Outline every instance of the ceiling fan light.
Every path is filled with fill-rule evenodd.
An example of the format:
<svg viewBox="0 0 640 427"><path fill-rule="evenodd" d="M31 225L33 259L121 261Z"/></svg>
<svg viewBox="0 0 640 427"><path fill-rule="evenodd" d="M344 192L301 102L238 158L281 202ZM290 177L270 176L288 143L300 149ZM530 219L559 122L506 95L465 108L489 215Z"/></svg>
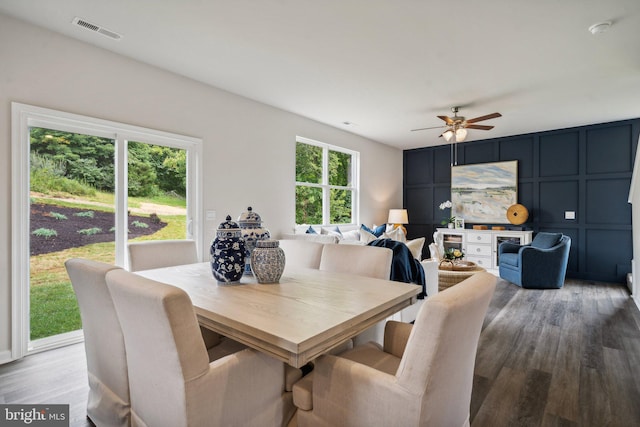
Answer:
<svg viewBox="0 0 640 427"><path fill-rule="evenodd" d="M447 142L450 141L454 133L453 132L450 128L449 130L445 131L442 135Z"/></svg>
<svg viewBox="0 0 640 427"><path fill-rule="evenodd" d="M457 142L462 142L466 139L467 135L467 130L464 128L458 128L455 133Z"/></svg>

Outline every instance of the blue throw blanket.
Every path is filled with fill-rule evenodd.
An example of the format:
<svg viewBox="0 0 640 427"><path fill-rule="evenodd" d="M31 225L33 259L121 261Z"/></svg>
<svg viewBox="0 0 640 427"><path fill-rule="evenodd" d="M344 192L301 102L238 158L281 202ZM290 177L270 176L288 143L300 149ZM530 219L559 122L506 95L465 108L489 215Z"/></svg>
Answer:
<svg viewBox="0 0 640 427"><path fill-rule="evenodd" d="M420 300L426 295L425 276L424 270L419 261L414 258L409 248L404 243L390 239L377 239L369 243L370 246L377 246L392 249L393 253L391 269L390 280L408 283L413 283L422 287L422 292L417 296Z"/></svg>

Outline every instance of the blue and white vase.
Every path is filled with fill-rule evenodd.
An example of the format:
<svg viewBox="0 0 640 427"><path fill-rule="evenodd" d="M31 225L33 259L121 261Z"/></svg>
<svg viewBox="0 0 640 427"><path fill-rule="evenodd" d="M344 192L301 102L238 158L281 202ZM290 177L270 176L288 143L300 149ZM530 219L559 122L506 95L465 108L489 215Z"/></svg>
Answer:
<svg viewBox="0 0 640 427"><path fill-rule="evenodd" d="M262 221L260 215L253 211L252 207L248 207L246 212L244 212L239 216L238 221L239 226L242 231L242 236L245 242L247 254L246 252L245 274L252 275L251 255L256 246L256 242L270 238L270 231L262 227Z"/></svg>
<svg viewBox="0 0 640 427"><path fill-rule="evenodd" d="M251 261L253 272L258 282L262 284L275 283L279 282L285 267L285 253L279 246L279 241L275 240L257 240L256 247L252 252Z"/></svg>
<svg viewBox="0 0 640 427"><path fill-rule="evenodd" d="M231 216L228 215L225 221L220 224L216 233L216 237L213 242L210 249L210 259L213 276L220 283L235 283L239 282L244 272L245 264L246 248L245 243L242 237L242 233L237 223L231 220Z"/></svg>

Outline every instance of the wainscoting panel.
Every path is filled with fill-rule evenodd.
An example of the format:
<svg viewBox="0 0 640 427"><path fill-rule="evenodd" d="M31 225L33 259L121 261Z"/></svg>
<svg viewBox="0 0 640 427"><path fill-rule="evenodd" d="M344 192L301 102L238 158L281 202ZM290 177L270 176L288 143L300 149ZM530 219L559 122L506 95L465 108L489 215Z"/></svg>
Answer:
<svg viewBox="0 0 640 427"><path fill-rule="evenodd" d="M630 124L625 126L608 126L598 129L590 130L586 132L586 141L587 147L586 158L587 162L586 173L591 174L613 173L620 172L632 172L635 149L632 143L632 127Z"/></svg>
<svg viewBox="0 0 640 427"><path fill-rule="evenodd" d="M500 161L518 160L518 178L521 179L533 178L534 162L534 137L526 137L499 141L499 157Z"/></svg>
<svg viewBox="0 0 640 427"><path fill-rule="evenodd" d="M539 177L548 177L569 176L578 174L579 170L579 131L572 131L570 132L558 132L540 136L540 152Z"/></svg>
<svg viewBox="0 0 640 427"><path fill-rule="evenodd" d="M537 210L540 223L561 223L565 222L565 212L568 211L578 212L579 208L579 183L576 179L566 181L544 181L539 183L539 207Z"/></svg>
<svg viewBox="0 0 640 427"><path fill-rule="evenodd" d="M631 224L631 206L627 201L629 193L630 183L630 178L613 178L609 179L591 179L586 181L586 224L591 225L599 224L616 225L627 225Z"/></svg>
<svg viewBox="0 0 640 427"><path fill-rule="evenodd" d="M413 224L428 224L434 222L433 208L436 204L433 199L433 189L428 187L426 188L409 188L404 191L405 201L404 205L408 212L409 222Z"/></svg>
<svg viewBox="0 0 640 427"><path fill-rule="evenodd" d="M518 160L518 201L529 209L529 220L521 226L535 232L542 231L562 232L573 238L567 276L573 278L625 283L625 271L631 270L632 242L631 208L627 201L640 127L640 119L621 121L457 144L457 165ZM450 199L451 168L451 145L404 150L404 205L409 211L408 238L427 237L427 243L431 242L433 232L448 213L439 210L438 204ZM565 212L575 212L575 219L565 219ZM470 228L474 225L467 222L465 227Z"/></svg>
<svg viewBox="0 0 640 427"><path fill-rule="evenodd" d="M626 283L626 273L631 271L631 264L626 262L622 263L619 258L620 253L632 253L632 236L630 231L607 230L597 229L587 229L585 246L586 250L586 273L593 277L593 280L603 280L612 281L608 278L614 277L616 282ZM621 269L621 264L628 267Z"/></svg>

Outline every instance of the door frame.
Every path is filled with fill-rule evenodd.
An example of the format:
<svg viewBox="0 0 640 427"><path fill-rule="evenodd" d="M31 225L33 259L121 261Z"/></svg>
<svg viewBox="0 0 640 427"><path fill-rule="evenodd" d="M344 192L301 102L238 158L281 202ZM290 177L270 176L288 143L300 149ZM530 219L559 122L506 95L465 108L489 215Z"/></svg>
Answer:
<svg viewBox="0 0 640 427"><path fill-rule="evenodd" d="M41 127L108 138L115 140L115 186L116 266L127 267L126 251L127 235L127 141L134 141L183 149L187 151L187 238L193 239L196 243L198 254L202 254L202 139L85 116L13 102L12 107L12 220L11 245L12 249L11 268L11 361L29 354L84 340L82 331L72 331L58 336L41 339L35 346L30 339L30 292L29 288L30 240L30 127Z"/></svg>

